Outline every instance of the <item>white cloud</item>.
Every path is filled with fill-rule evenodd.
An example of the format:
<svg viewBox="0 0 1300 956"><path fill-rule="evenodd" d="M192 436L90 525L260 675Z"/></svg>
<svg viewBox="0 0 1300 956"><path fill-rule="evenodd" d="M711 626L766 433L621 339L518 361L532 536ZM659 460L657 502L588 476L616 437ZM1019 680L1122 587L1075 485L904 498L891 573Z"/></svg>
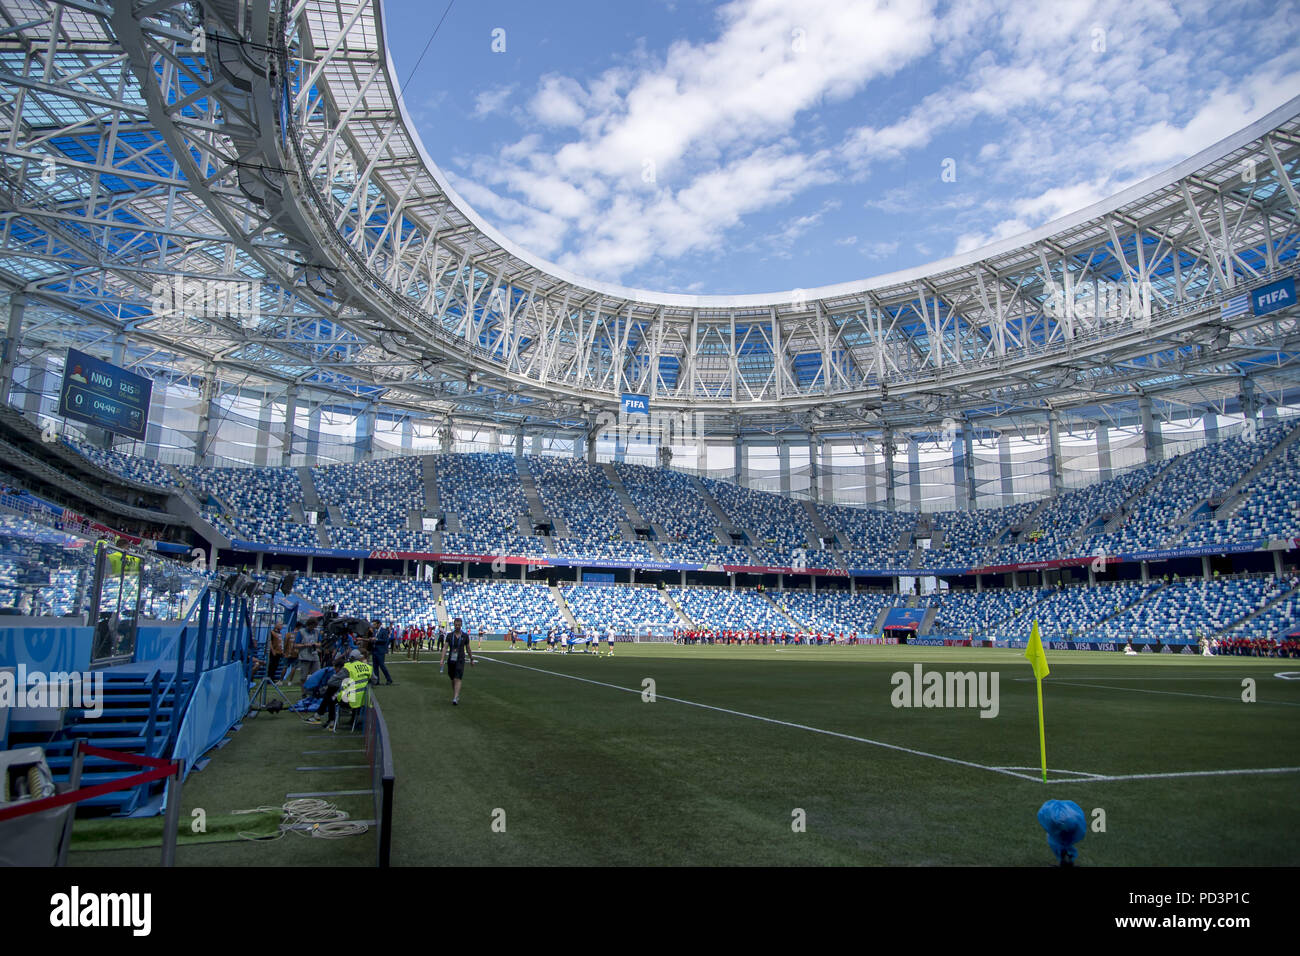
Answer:
<svg viewBox="0 0 1300 956"><path fill-rule="evenodd" d="M584 103L587 97L580 84L570 78L554 74L543 77L540 88L529 104L530 113L546 126L577 126L585 117Z"/></svg>
<svg viewBox="0 0 1300 956"><path fill-rule="evenodd" d="M1281 103L1300 86L1295 25L1283 25L1275 11L1248 9L1228 21L1210 0L1068 0L1032 6L1017 0L732 0L714 12L716 33L654 49L639 39L615 67L584 75L581 68L542 74L531 91L519 83L483 91L475 98L475 116L506 113L524 127L516 139L477 152L456 185L514 240L578 272L609 279L660 276L678 288L720 285L698 272L741 252L780 256L811 243L876 259L966 250L1031 229L1096 202L1205 147ZM836 183L846 203L870 211L847 237L842 218L797 205L808 188ZM957 160L958 181L939 185L942 157ZM848 190L869 180L875 190Z"/></svg>
<svg viewBox="0 0 1300 956"><path fill-rule="evenodd" d="M513 84L484 90L477 95L473 113L475 117L482 118L498 112L507 104L515 88Z"/></svg>

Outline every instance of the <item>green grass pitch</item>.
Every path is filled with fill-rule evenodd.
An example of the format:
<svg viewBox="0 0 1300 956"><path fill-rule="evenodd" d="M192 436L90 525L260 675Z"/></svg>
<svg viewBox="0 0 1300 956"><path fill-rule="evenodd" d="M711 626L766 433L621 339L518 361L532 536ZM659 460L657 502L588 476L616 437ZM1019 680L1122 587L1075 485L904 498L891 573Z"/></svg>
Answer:
<svg viewBox="0 0 1300 956"><path fill-rule="evenodd" d="M1276 677L1300 661L1048 651L1052 673L1044 682L1049 783L1040 780L1034 681L1021 651L918 647L791 647L619 645L614 658L505 650L494 641L468 672L461 705L451 706L449 681L427 657L416 665L399 653L388 660L398 686L379 689L395 752L397 777L393 865L684 865L1046 865L1052 862L1035 811L1048 798L1074 799L1097 827L1080 843L1080 865L1295 865L1300 862L1300 682ZM250 721L187 787L186 804L217 813L282 801L286 792L364 786L364 773L315 775L291 769L314 744L345 749L349 743L284 715ZM995 719L980 718L978 708L895 708L891 676L920 662L924 671L997 671L1000 708ZM182 846L181 864L317 862L331 853L368 865L374 852L290 836L274 843ZM152 861L144 850L78 854L75 864ZM1255 702L1242 701L1246 678L1254 680ZM654 680L655 701L647 701L644 680ZM367 817L368 800L348 808Z"/></svg>

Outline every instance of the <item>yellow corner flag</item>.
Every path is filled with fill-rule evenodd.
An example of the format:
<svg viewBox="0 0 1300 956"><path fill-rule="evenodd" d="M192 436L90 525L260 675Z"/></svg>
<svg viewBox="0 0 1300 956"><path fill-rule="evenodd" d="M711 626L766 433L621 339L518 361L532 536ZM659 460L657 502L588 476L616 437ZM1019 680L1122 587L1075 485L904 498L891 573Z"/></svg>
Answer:
<svg viewBox="0 0 1300 956"><path fill-rule="evenodd" d="M1035 620L1031 631L1031 635L1024 655L1031 663L1036 681L1038 714L1038 722L1040 741L1040 754L1043 777L1045 784L1047 779L1044 718L1042 696L1042 679L1050 673L1041 638L1038 622Z"/></svg>
<svg viewBox="0 0 1300 956"><path fill-rule="evenodd" d="M1035 620L1031 631L1031 635L1024 656L1032 663L1035 679L1040 681L1050 673L1042 642L1037 620Z"/></svg>

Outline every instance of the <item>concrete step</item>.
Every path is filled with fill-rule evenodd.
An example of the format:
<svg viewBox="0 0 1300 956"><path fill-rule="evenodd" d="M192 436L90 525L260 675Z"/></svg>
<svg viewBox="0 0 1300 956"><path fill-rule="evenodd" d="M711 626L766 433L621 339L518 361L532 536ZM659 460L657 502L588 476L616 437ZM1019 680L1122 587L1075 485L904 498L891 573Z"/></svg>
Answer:
<svg viewBox="0 0 1300 956"><path fill-rule="evenodd" d="M793 618L769 592L763 590L762 595L777 612L793 629L798 630L804 629L802 624Z"/></svg>
<svg viewBox="0 0 1300 956"><path fill-rule="evenodd" d="M675 613L678 618L688 630L695 629L696 625L679 604L667 590L661 592L661 595L664 600Z"/></svg>
<svg viewBox="0 0 1300 956"><path fill-rule="evenodd" d="M578 627L576 619L561 592L558 586L551 585L547 587L556 606L560 611L568 625L576 631Z"/></svg>
<svg viewBox="0 0 1300 956"><path fill-rule="evenodd" d="M692 484L700 495L711 512L717 520L721 529L729 533L736 533L736 529L726 513L698 476L690 476Z"/></svg>
<svg viewBox="0 0 1300 956"><path fill-rule="evenodd" d="M210 555L216 554L213 548L229 549L232 544L230 537L223 531L204 518L200 512L197 500L186 491L168 496L165 507L169 513L185 520L196 534L208 542Z"/></svg>
<svg viewBox="0 0 1300 956"><path fill-rule="evenodd" d="M637 526L643 526L645 522L622 481L613 463L607 462L603 464L602 469L616 495L622 504L628 516L630 522Z"/></svg>
<svg viewBox="0 0 1300 956"><path fill-rule="evenodd" d="M425 497L426 510L432 515L439 515L442 510L439 487L436 476L436 455L426 455L421 458L422 475Z"/></svg>
<svg viewBox="0 0 1300 956"><path fill-rule="evenodd" d="M322 505L315 486L311 468L307 466L299 466L296 470L298 474L303 491L303 506L308 511L322 511Z"/></svg>
<svg viewBox="0 0 1300 956"><path fill-rule="evenodd" d="M445 627L449 626L450 622L447 615L441 582L435 579L432 583L432 591L436 616L439 623Z"/></svg>
<svg viewBox="0 0 1300 956"><path fill-rule="evenodd" d="M1158 469L1155 474L1136 491L1122 502L1115 516L1104 525L1103 532L1107 533L1116 530L1122 525L1134 503L1144 498L1167 474L1174 463L1178 459L1171 459Z"/></svg>
<svg viewBox="0 0 1300 956"><path fill-rule="evenodd" d="M1160 583L1157 587L1133 601L1129 602L1106 616L1102 620L1082 630L1081 634L1087 634L1103 627L1132 608L1149 600L1167 587L1168 583Z"/></svg>

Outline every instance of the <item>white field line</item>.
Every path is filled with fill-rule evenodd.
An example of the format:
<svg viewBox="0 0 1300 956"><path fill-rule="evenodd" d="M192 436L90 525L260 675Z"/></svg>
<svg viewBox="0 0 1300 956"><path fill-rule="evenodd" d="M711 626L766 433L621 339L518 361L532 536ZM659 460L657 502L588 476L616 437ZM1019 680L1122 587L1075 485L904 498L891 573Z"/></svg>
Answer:
<svg viewBox="0 0 1300 956"><path fill-rule="evenodd" d="M1108 686L1104 684L1086 683L1068 680L1058 680L1052 681L1049 676L1049 686L1068 686L1162 695L1180 696L1241 703L1241 696L1222 696L1201 694L1186 692L1174 692L1143 688ZM1257 700L1256 703L1260 703L1294 707L1300 706L1300 702L1265 700Z"/></svg>
<svg viewBox="0 0 1300 956"><path fill-rule="evenodd" d="M656 692L654 700L665 700L740 717L868 744L879 747L1005 775L1019 777L1024 775L1007 770L947 756L934 754L884 742L767 717L668 696ZM630 688L568 674L546 670L511 661L485 657L483 659L548 675L565 678L638 695L642 694L642 688Z"/></svg>
<svg viewBox="0 0 1300 956"><path fill-rule="evenodd" d="M878 747L1040 783L1042 776L1018 772L1025 769L1038 770L1034 768L995 767L843 733L668 696L656 692L655 700L665 700L703 709L862 743ZM1098 775L1080 771L1049 769L1050 773L1087 774L1085 779L1074 781L1054 780L1050 783L1087 783L1138 779L1283 773L1300 772L1300 767L1257 769L1196 771L1144 774L1116 775ZM639 695L643 689L630 688L569 674L533 667L513 661L483 656L487 661Z"/></svg>

